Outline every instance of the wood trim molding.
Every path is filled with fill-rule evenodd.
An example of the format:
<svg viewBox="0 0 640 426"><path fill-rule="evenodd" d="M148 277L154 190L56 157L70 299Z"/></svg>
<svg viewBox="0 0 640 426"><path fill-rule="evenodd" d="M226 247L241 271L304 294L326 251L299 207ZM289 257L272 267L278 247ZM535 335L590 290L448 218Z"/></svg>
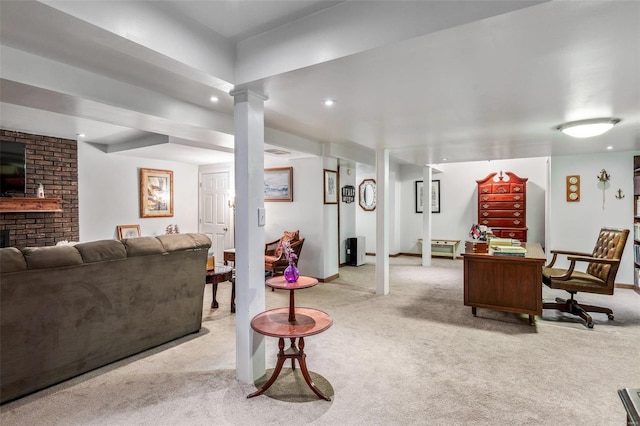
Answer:
<svg viewBox="0 0 640 426"><path fill-rule="evenodd" d="M2 197L0 200L0 213L31 212L59 212L63 211L60 207L61 198L36 198L18 197L6 198Z"/></svg>

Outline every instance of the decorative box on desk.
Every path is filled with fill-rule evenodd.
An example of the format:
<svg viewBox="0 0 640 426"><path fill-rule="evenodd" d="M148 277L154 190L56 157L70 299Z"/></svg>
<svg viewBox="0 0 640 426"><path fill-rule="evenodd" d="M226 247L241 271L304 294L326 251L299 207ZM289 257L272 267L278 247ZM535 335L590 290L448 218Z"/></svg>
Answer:
<svg viewBox="0 0 640 426"><path fill-rule="evenodd" d="M487 241L479 241L474 240L470 241L466 241L465 244L465 253L477 253L479 254L488 253L488 245Z"/></svg>

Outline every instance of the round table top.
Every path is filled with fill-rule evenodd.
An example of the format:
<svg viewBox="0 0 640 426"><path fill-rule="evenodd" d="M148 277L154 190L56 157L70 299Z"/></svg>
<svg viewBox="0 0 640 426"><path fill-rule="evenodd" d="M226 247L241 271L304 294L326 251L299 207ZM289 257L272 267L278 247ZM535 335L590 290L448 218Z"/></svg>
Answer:
<svg viewBox="0 0 640 426"><path fill-rule="evenodd" d="M251 327L257 332L263 335L274 337L291 338L298 338L318 334L328 329L333 323L332 318L326 313L317 309L302 307L297 307L295 310L295 322L289 322L289 308L279 308L266 311L259 314L254 317L251 322Z"/></svg>
<svg viewBox="0 0 640 426"><path fill-rule="evenodd" d="M278 276L267 279L265 283L268 286L277 289L293 290L307 288L314 286L319 282L316 278L305 276L299 276L298 280L292 283L287 282L284 276Z"/></svg>

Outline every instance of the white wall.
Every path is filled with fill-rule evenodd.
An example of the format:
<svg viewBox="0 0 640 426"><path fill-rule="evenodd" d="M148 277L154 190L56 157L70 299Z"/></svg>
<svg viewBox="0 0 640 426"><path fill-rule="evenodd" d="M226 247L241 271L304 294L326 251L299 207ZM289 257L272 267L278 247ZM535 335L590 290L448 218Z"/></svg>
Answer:
<svg viewBox="0 0 640 426"><path fill-rule="evenodd" d="M599 231L603 227L626 228L632 231L633 215L633 155L640 155L640 150L631 152L618 152L551 157L551 165L549 197L550 201L549 220L549 249L572 250L591 253ZM633 284L633 236L631 231L616 279L617 284ZM566 175L581 175L580 202L566 202ZM610 174L610 181L604 194L605 198L604 207L602 186L597 178L603 168ZM614 198L619 188L625 196L621 199ZM568 265L565 260L559 265Z"/></svg>
<svg viewBox="0 0 640 426"><path fill-rule="evenodd" d="M335 159L326 159L315 157L285 161L280 161L267 156L265 160L265 168L278 167L293 167L293 202L265 202L266 219L265 234L265 242L277 240L285 230L293 231L300 230L300 236L306 238L298 264L298 268L302 274L316 277L322 279L330 277L338 273L339 248L338 241L338 223L337 204L329 205L323 205L323 169L337 170L337 164Z"/></svg>
<svg viewBox="0 0 640 426"><path fill-rule="evenodd" d="M176 162L146 159L114 154L107 154L86 142L78 142L79 230L80 242L117 238L117 225L140 224L142 236L163 235L168 224L178 224L181 233L198 232L198 166ZM174 216L162 218L141 218L139 207L139 168L153 168L173 171L174 185Z"/></svg>
<svg viewBox="0 0 640 426"><path fill-rule="evenodd" d="M395 163L391 162L389 168L389 191L388 198L390 207L389 212L389 253L393 255L401 252L402 241L400 237L400 228L403 221L404 213L400 207L402 195L397 192L402 187L399 181L400 175L400 166ZM366 211L360 207L357 200L359 199L359 186L364 179L372 179L377 181L375 169L373 166L363 165L359 165L356 175L356 214L356 235L365 237L366 253L376 253L376 216L378 208L372 211Z"/></svg>
<svg viewBox="0 0 640 426"><path fill-rule="evenodd" d="M440 213L432 213L432 238L462 240L457 253L464 251L463 241L469 238L468 232L472 225L477 222L477 180L482 179L493 172L510 171L523 178L528 178L527 187L527 215L528 241L540 242L544 247L545 243L544 213L545 207L546 166L547 159L543 157L527 159L504 160L443 164L438 165L438 169L442 173L433 173L433 180L440 180ZM421 248L417 241L420 236L422 228L422 215L415 212L415 181L422 180L423 169L417 166L401 166L401 194L402 216L400 222L401 245L399 251L403 253L420 253Z"/></svg>
<svg viewBox="0 0 640 426"><path fill-rule="evenodd" d="M339 220L340 236L339 240L340 259L340 263L343 264L346 262L346 238L356 237L356 209L358 208L357 195L356 172L354 168L350 167L341 167L339 175L340 185L340 215ZM350 185L356 187L356 197L353 203L346 203L342 201L341 194L341 190L345 185Z"/></svg>

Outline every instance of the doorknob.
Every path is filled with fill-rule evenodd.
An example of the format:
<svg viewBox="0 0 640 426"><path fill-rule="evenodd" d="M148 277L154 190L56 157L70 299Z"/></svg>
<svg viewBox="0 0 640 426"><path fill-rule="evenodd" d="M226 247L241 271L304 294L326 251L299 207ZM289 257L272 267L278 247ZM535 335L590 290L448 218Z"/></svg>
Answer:
<svg viewBox="0 0 640 426"><path fill-rule="evenodd" d="M222 229L226 232L227 230L228 232L228 228L226 227Z"/></svg>

